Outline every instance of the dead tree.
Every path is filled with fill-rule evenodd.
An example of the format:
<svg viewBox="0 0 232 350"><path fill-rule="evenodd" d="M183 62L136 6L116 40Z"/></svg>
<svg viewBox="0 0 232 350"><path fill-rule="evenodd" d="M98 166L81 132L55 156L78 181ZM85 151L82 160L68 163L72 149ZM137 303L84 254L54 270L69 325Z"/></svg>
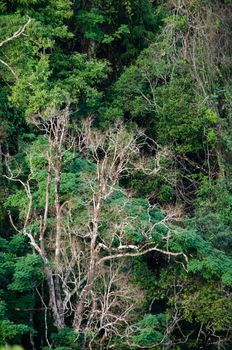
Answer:
<svg viewBox="0 0 232 350"><path fill-rule="evenodd" d="M37 213L36 208L32 210L34 200L32 183L35 179L35 169L33 169L33 155L28 155L30 162L30 172L26 181L21 179L19 174L11 169L10 162L7 162L8 172L6 176L9 180L18 182L24 189L28 199L28 204L23 225L21 232L28 237L34 249L41 257L44 263L44 271L47 281L51 309L53 314L54 322L58 329L65 327L65 316L73 316L73 328L75 332L84 334L86 344L90 349L97 342L102 345L105 338L109 339L114 335L120 335L121 329L125 329L130 321L130 311L137 307L135 293L140 293L130 282L129 273L122 272L122 267L129 266L130 258L141 256L151 252L158 252L174 258L188 259L182 252L174 252L169 249L169 242L172 238L171 231L163 238L163 242L157 242L151 239L153 233L156 229L156 225L161 224L168 226L168 216L160 222L153 223L148 208L148 221L146 229L142 230L144 244L137 244L126 234L128 227L133 227L137 219L137 214L131 215L126 212L126 205L130 203L131 198L119 185L119 181L122 177L135 170L143 171L147 174L153 174L159 171L161 158L167 156L167 151L157 148L151 165L141 154L141 149L147 141L145 136L141 131L129 132L123 124L115 125L105 132L94 130L91 120L86 120L73 137L69 130L70 112L68 107L60 112L54 111L49 118L44 120L39 116L32 117L31 121L43 132L48 146L41 153L47 175L44 197L44 207ZM87 173L84 179L87 193L83 207L84 221L76 223L75 219L83 213L73 210L73 203L79 195L78 193L65 201L61 201L62 173L65 167L65 156L68 151L73 156L67 161L72 162L78 157L82 157L94 166L92 172ZM117 192L122 192L124 196L123 201L111 208L108 203ZM37 234L32 233L31 225L35 219L40 222L40 228ZM110 219L104 218L111 209ZM13 221L10 215L12 225L18 230ZM49 225L49 219L54 223ZM101 229L104 223L105 229Z"/></svg>
<svg viewBox="0 0 232 350"><path fill-rule="evenodd" d="M102 217L103 217L107 200L118 191L120 191L119 182L122 176L126 176L130 172L138 169L151 174L160 171L160 158L167 155L166 150L157 150L156 155L153 160L153 164L152 168L147 165L145 159L142 159L140 150L144 145L147 142L142 132L137 130L135 133L129 133L123 124L119 124L105 132L94 131L91 126L91 121L87 120L84 124L83 128L79 132L79 150L96 165L96 171L93 179L89 179L89 186L91 189L91 197L87 206L89 221L85 234L80 230L76 229L76 235L89 241L88 261L83 285L77 299L76 305L74 305L74 314L73 327L77 333L89 326L89 322L82 324L86 316L86 312L90 314L87 319L94 318L94 311L89 308L89 301L93 298L95 290L95 286L98 280L98 276L102 276L102 271L109 265L111 270L118 265L118 261L131 257L142 256L149 252L157 252L174 257L183 256L183 253L172 252L167 249L162 249L158 242L150 241L149 239L156 225L151 223L148 230L144 232L145 238L145 243L140 245L132 244L126 236L126 229L129 225L133 225L133 220L124 210L126 202L131 200L126 197L124 203L117 207L106 233L101 234ZM129 313L128 308L125 308L121 315L125 313ZM116 248L115 245L116 239L118 243ZM169 219L165 218L163 224ZM100 313L104 319L104 313ZM95 314L100 312L96 309ZM94 299L91 304L94 305Z"/></svg>
<svg viewBox="0 0 232 350"><path fill-rule="evenodd" d="M53 114L48 120L44 120L37 116L33 118L33 121L41 131L45 133L47 139L48 147L41 155L47 162L47 175L45 197L45 204L43 210L43 214L36 218L40 223L40 229L37 238L32 234L30 227L35 214L32 210L33 200L33 195L31 183L35 178L35 175L32 163L32 155L28 155L30 162L30 172L27 181L22 181L17 173L13 172L8 161L5 162L9 173L5 176L10 180L20 183L23 187L28 198L28 207L26 212L22 231L29 239L32 246L40 255L44 263L44 270L47 281L50 300L50 304L53 314L55 324L59 330L65 326L63 303L61 294L62 294L59 276L60 261L61 231L62 230L61 223L62 214L65 204L60 202L60 184L64 150L64 146L66 142L67 134L67 126L69 115L68 107L61 112ZM55 248L52 254L47 245L49 238L46 236L50 207L55 207L55 221L54 234ZM51 199L51 187L54 187L55 196L53 204L49 203ZM15 228L12 218L10 217L11 221Z"/></svg>

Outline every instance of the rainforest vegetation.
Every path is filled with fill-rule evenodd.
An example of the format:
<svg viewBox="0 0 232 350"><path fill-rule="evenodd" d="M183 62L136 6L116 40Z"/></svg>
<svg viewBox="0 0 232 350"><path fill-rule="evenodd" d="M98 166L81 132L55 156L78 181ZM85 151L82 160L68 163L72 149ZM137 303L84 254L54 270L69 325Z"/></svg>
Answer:
<svg viewBox="0 0 232 350"><path fill-rule="evenodd" d="M0 0L0 345L1 349L50 350L104 350L150 349L157 350L232 349L232 0Z"/></svg>

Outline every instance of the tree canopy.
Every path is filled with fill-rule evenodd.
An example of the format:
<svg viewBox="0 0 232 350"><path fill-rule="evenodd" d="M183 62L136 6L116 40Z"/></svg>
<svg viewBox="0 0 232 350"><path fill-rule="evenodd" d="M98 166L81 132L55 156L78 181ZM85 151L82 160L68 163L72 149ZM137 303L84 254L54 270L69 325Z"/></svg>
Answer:
<svg viewBox="0 0 232 350"><path fill-rule="evenodd" d="M232 2L217 0L75 0L1 0L0 5L0 300L0 348L12 350L66 350L143 349L170 350L205 349L231 349L232 343L232 165L231 109L232 85L231 47Z"/></svg>

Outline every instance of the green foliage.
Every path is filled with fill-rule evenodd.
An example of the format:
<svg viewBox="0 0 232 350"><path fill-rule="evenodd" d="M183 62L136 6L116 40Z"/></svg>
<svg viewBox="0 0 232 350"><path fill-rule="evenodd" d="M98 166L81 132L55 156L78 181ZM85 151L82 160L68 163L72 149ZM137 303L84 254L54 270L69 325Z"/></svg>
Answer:
<svg viewBox="0 0 232 350"><path fill-rule="evenodd" d="M199 288L194 284L185 291L182 296L183 300L180 301L181 306L183 306L184 314L185 319L189 322L192 322L194 318L197 322L202 323L210 322L213 326L216 331L222 331L228 327L231 323L231 298L226 296L226 292L219 288L215 290L215 286L211 284L201 286L201 290L199 294Z"/></svg>
<svg viewBox="0 0 232 350"><path fill-rule="evenodd" d="M56 350L81 350L81 344L79 344L79 337L78 335L74 333L72 329L66 327L65 329L56 334L53 334L51 337L54 344L56 346Z"/></svg>
<svg viewBox="0 0 232 350"><path fill-rule="evenodd" d="M155 315L149 314L144 316L144 318L136 324L132 326L132 330L131 341L132 348L140 347L144 347L155 348L159 349L159 342L168 340L164 334L165 326L168 320L167 315L161 314Z"/></svg>
<svg viewBox="0 0 232 350"><path fill-rule="evenodd" d="M0 317L0 344L8 343L20 343L22 335L33 333L33 330L30 324L28 312L22 316L22 313L15 310L34 306L34 297L30 293L33 287L38 283L38 279L42 277L41 272L41 265L37 256L30 254L26 255L26 248L28 244L25 239L21 234L16 234L9 243L7 240L1 239L0 246ZM24 292L24 297L19 293Z"/></svg>
<svg viewBox="0 0 232 350"><path fill-rule="evenodd" d="M54 58L57 66L58 62L60 66L53 69L52 65L53 63L51 59L48 55L44 55L39 58L32 67L26 68L26 73L17 82L14 86L11 100L17 107L24 108L26 116L42 110L46 114L50 113L52 106L60 107L69 101L75 101L75 103L80 103L80 98L84 98L88 106L92 108L98 103L101 97L101 93L97 89L96 85L107 77L108 68L106 61L86 61L86 55L77 53L68 57L64 55L60 56ZM67 66L67 59L70 61Z"/></svg>
<svg viewBox="0 0 232 350"><path fill-rule="evenodd" d="M34 254L29 254L27 255L19 258L16 263L13 278L13 282L9 285L9 289L16 290L21 292L25 291L30 290L34 287L36 287L41 281L43 277L43 274L41 270L42 264L41 258Z"/></svg>
<svg viewBox="0 0 232 350"><path fill-rule="evenodd" d="M206 179L203 180L202 184L197 193L198 197L196 203L196 211L194 220L191 220L191 224L195 226L198 229L202 236L211 241L214 246L222 250L226 251L226 253L230 255L231 247L231 234L230 234L232 222L231 217L232 195L229 187L224 178L222 178L216 181L209 181Z"/></svg>
<svg viewBox="0 0 232 350"><path fill-rule="evenodd" d="M75 20L77 24L78 33L84 38L82 45L88 52L91 56L95 56L102 51L110 51L109 59L116 63L117 69L121 65L129 60L133 59L146 44L144 38L151 41L159 27L161 16L156 12L148 0L124 1L119 1L107 0L105 1L91 1L83 5L80 0L76 2Z"/></svg>
<svg viewBox="0 0 232 350"><path fill-rule="evenodd" d="M173 74L171 70L169 59L165 52L165 43L163 42L151 46L143 51L135 63L124 71L111 93L117 97L113 102L118 111L119 116L123 114L129 115L141 125L149 129L149 134L156 138L158 143L171 147L177 152L186 154L192 152L198 153L204 149L206 142L214 143L216 136L213 128L217 121L217 116L213 110L201 103L203 97L194 93L193 88L194 82L187 70L180 65ZM108 111L106 110L105 115L106 119L111 116L112 105Z"/></svg>
<svg viewBox="0 0 232 350"><path fill-rule="evenodd" d="M8 320L4 320L0 321L0 343L4 343L8 341L12 341L12 340L17 342L21 335L30 333L31 331L30 327L26 326L28 325L20 324L15 324L12 322Z"/></svg>
<svg viewBox="0 0 232 350"><path fill-rule="evenodd" d="M175 190L171 182L172 181L168 181L170 177L170 164L163 162L162 166L162 170L157 174L152 176L145 174L141 172L137 172L128 178L126 183L124 185L129 187L136 191L136 196L141 197L147 197L154 202L160 205L164 205L166 203L170 203L175 197Z"/></svg>
<svg viewBox="0 0 232 350"><path fill-rule="evenodd" d="M72 311L65 314L68 327L58 332L54 329L51 310L45 310L41 298L49 306L48 287L44 278L42 261L32 249L22 229L28 206L28 197L20 183L8 181L2 174L9 174L6 165L8 161L16 177L26 180L31 169L32 216L27 227L38 245L45 198L48 164L46 156L48 149L48 139L31 122L34 117L49 118L53 112L69 105L72 113L68 132L75 135L77 125L88 116L94 116L94 127L104 129L119 119L128 122L128 130L140 125L165 153L165 157L159 161L160 171L151 176L138 171L129 176L123 175L115 192L104 203L100 219L98 243L111 243L114 230L127 218L122 241L114 234L113 249L122 244L148 245L155 240L160 248L175 252L183 252L186 256L171 257L154 252L129 262L122 272L132 266L130 278L141 293L140 310L134 310L128 321L130 331L128 344L123 325L112 339L100 339L102 348L106 345L120 350L146 348L180 350L202 348L216 349L220 347L230 350L232 342L231 326L232 244L232 192L231 177L232 145L231 130L232 120L231 38L228 28L231 28L230 1L190 0L177 7L176 1L122 0L46 0L1 0L0 5L0 43L10 37L31 19L23 34L0 46L1 89L0 97L0 343L21 344L28 349L34 336L35 345L46 344L47 338L57 350L80 349L84 347L84 338L74 333L71 327ZM88 156L68 149L66 145L60 184L60 202L67 203L62 214L62 223L69 223L72 213L72 226L84 233L89 223L90 203L92 194L91 187L97 189L96 166ZM52 174L47 227L45 235L49 254L52 249L55 226L54 184L56 180ZM150 165L157 151L146 146L140 152ZM99 304L98 293L104 289L104 281L98 281L95 299ZM8 210L19 231L16 235L8 217ZM175 208L181 208L181 218L175 216ZM88 299L88 309L95 308ZM171 221L165 220L165 209ZM98 334L92 333L88 336L98 338ZM21 350L15 346L10 350Z"/></svg>
<svg viewBox="0 0 232 350"><path fill-rule="evenodd" d="M231 303L231 296L227 289L223 287L223 285L215 281L204 280L200 278L195 279L185 272L180 273L179 269L170 271L166 268L163 268L159 276L156 280L156 286L154 296L152 300L153 310L158 309L160 307L169 315L168 322L172 325L172 320L179 319L181 325L184 321L186 331L193 329L199 334L197 341L194 336L190 338L187 344L187 348L191 349L198 344L204 344L204 334L198 333L200 329L204 332L208 332L207 330L209 323L213 328L215 333L222 335L230 327L231 317L230 307ZM178 333L171 334L171 343L179 343L180 339Z"/></svg>

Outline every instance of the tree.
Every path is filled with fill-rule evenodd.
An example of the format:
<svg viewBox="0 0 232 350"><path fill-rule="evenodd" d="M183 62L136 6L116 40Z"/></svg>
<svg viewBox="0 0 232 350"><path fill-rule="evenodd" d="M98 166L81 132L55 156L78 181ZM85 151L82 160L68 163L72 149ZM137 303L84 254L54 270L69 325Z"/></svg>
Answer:
<svg viewBox="0 0 232 350"><path fill-rule="evenodd" d="M41 141L28 149L26 159L29 175L25 176L9 158L7 162L8 174L7 179L19 183L22 188L9 197L8 205L21 206L19 228L16 227L11 216L12 225L20 232L28 237L33 248L44 262L44 272L47 280L50 303L56 328L61 329L65 327L65 315L73 314L73 329L78 333L83 333L85 337L93 331L93 338L90 343L94 341L97 334L103 330L110 336L120 334L119 330L123 323L127 325L129 312L133 309L133 294L128 287L124 289L125 282L120 285L127 275L121 273L125 265L119 260L144 255L150 252L158 252L174 258L188 259L182 252L170 251L167 242L172 242L172 236L165 224L167 218L156 219L156 214L146 201L138 201L131 199L125 191L119 187L119 179L134 169L141 169L149 174L159 171L159 160L166 155L157 148L153 168L140 156L140 149L144 144L144 135L140 132L130 133L121 123L105 132L92 130L90 121L86 121L75 137L69 131L70 112L68 107L60 112L55 111L47 120L34 115L33 121L42 132ZM76 167L78 157L85 168L77 173ZM22 202L24 190L27 197ZM55 245L50 245L51 239ZM164 228L160 232L160 226Z"/></svg>
<svg viewBox="0 0 232 350"><path fill-rule="evenodd" d="M3 0L0 4L0 66L1 70L0 143L0 343L19 344L31 350L56 348L60 350L103 349L143 349L182 350L200 348L231 349L231 309L232 262L231 257L231 124L231 1L179 0L154 1L146 0L56 0Z"/></svg>

